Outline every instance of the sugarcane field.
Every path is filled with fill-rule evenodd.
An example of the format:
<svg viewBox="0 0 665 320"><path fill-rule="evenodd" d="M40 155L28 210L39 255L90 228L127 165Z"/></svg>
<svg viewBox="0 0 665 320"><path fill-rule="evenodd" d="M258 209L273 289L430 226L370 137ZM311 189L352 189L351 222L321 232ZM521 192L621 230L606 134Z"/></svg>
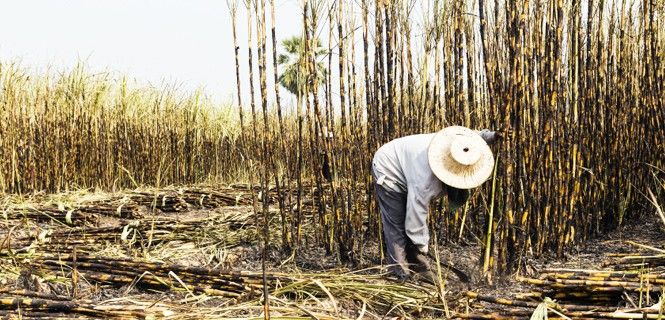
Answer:
<svg viewBox="0 0 665 320"><path fill-rule="evenodd" d="M0 319L665 319L665 0L424 0L171 0L149 1L25 0L0 3Z"/></svg>

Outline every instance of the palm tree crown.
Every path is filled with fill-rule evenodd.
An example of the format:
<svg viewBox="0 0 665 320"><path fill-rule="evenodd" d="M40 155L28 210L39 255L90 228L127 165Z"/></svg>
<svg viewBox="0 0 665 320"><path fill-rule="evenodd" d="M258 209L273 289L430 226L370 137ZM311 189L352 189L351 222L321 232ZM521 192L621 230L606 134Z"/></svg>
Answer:
<svg viewBox="0 0 665 320"><path fill-rule="evenodd" d="M307 76L305 73L305 67L306 59L304 51L304 44L301 37L295 36L282 41L282 46L285 52L280 54L277 61L279 65L284 68L279 77L280 84L299 99L303 96L305 83ZM322 84L324 80L327 71L322 62L316 62L316 69L317 83ZM317 58L327 53L322 49L318 40L315 40L313 49Z"/></svg>

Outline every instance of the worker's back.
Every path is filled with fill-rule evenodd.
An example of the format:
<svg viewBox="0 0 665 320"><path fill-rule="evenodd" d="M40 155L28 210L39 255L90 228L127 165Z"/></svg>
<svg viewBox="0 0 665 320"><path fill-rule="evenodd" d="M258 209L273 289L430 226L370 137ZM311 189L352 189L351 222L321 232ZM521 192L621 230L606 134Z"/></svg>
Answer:
<svg viewBox="0 0 665 320"><path fill-rule="evenodd" d="M397 192L407 192L410 187L418 186L420 190L425 190L435 194L439 194L442 188L442 184L432 171L429 165L428 158L428 148L432 139L435 134L420 134L403 137L393 140L387 143L377 150L373 159L373 167L378 184L390 190Z"/></svg>

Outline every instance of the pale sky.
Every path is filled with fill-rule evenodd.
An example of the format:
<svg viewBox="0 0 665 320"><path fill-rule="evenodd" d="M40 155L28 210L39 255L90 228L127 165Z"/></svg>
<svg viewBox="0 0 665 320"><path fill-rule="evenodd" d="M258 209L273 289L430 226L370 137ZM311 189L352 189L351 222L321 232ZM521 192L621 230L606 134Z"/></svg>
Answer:
<svg viewBox="0 0 665 320"><path fill-rule="evenodd" d="M22 66L37 70L43 70L48 66L56 70L65 70L82 60L92 72L106 70L126 75L142 83L160 84L164 81L179 84L187 91L203 86L205 92L220 101L230 101L235 95L235 68L230 16L226 0L0 0L0 61L18 61ZM300 0L276 0L278 41L283 38L299 34L302 25L301 19ZM247 40L244 2L239 0L239 40L245 57ZM244 58L240 63L246 76L247 63Z"/></svg>

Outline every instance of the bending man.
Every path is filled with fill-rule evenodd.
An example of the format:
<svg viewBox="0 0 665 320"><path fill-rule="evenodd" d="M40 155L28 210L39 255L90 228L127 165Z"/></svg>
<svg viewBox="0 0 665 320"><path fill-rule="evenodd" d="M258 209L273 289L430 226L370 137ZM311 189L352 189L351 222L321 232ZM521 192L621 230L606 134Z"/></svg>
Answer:
<svg viewBox="0 0 665 320"><path fill-rule="evenodd" d="M393 140L379 148L373 157L372 172L375 183L375 190L381 214L384 235L388 256L388 263L393 265L391 271L401 280L406 280L413 274L419 274L425 281L434 282L434 275L427 257L429 237L427 218L431 200L447 194L451 207L456 208L467 202L469 194L468 189L474 188L480 185L490 177L494 164L494 157L488 145L496 141L499 137L496 132L485 130L480 132L458 126L452 126L432 134L411 135Z"/></svg>

